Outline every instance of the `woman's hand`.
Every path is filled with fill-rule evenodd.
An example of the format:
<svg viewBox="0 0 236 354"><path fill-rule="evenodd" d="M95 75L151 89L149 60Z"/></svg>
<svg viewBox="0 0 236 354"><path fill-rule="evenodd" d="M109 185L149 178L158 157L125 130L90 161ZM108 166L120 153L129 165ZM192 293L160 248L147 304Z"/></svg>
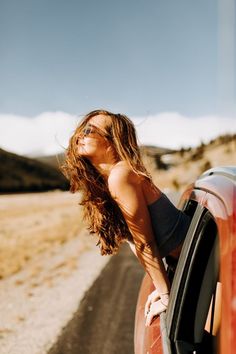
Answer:
<svg viewBox="0 0 236 354"><path fill-rule="evenodd" d="M149 327L152 321L155 316L159 315L166 310L168 305L169 299L169 294L161 294L160 297L160 299L151 303L149 311L146 316L146 321L145 325Z"/></svg>
<svg viewBox="0 0 236 354"><path fill-rule="evenodd" d="M150 309L151 304L156 301L160 298L159 292L155 289L148 297L145 305L145 312L144 310L145 317L146 317Z"/></svg>

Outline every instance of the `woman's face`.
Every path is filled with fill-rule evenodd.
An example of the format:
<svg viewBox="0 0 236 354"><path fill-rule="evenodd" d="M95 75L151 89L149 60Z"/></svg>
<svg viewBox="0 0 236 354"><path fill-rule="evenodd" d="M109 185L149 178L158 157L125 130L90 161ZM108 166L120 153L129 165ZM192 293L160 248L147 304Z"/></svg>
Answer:
<svg viewBox="0 0 236 354"><path fill-rule="evenodd" d="M105 154L109 146L111 146L111 142L105 137L109 135L106 130L112 119L108 116L102 115L98 115L91 118L87 123L82 132L78 134L77 143L77 151L79 155L89 158L93 158L101 156Z"/></svg>

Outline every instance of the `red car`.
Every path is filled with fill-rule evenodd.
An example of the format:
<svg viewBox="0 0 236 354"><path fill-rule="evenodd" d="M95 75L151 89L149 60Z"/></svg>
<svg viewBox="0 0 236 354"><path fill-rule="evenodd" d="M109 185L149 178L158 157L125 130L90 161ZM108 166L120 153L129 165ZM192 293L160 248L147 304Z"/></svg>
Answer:
<svg viewBox="0 0 236 354"><path fill-rule="evenodd" d="M168 270L169 274L173 273L173 278L168 309L153 321L150 327L145 327L144 308L148 295L154 288L149 276L144 277L140 290L136 309L135 330L135 354L196 354L201 353L236 354L236 348L236 166L232 167L222 167L209 169L199 177L182 195L178 207L188 214L192 219L177 265Z"/></svg>

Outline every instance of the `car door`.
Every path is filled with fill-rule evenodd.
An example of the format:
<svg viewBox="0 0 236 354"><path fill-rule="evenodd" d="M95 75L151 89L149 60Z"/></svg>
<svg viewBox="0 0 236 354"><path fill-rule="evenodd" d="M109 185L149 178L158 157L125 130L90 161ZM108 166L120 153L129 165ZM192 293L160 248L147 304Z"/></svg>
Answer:
<svg viewBox="0 0 236 354"><path fill-rule="evenodd" d="M193 212L192 220L181 254L176 270L171 289L170 301L167 312L161 315L162 345L164 354L211 353L217 353L219 333L220 301L221 288L219 280L219 237L217 224L214 216L206 206L209 204L209 193L202 191L193 191L191 198L183 208L187 214Z"/></svg>

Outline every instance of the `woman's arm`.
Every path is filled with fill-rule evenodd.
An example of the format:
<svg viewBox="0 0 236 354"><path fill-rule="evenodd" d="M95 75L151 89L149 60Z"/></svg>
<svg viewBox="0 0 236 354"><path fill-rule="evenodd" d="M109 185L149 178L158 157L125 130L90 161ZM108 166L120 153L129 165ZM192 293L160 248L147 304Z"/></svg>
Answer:
<svg viewBox="0 0 236 354"><path fill-rule="evenodd" d="M119 206L123 214L133 238L137 256L143 266L152 279L155 287L160 294L168 293L169 289L169 283L163 263L157 248L152 228L150 217L142 187L142 178L132 171L129 167L123 166L118 166L113 169L109 177L108 182L109 189L112 196Z"/></svg>

